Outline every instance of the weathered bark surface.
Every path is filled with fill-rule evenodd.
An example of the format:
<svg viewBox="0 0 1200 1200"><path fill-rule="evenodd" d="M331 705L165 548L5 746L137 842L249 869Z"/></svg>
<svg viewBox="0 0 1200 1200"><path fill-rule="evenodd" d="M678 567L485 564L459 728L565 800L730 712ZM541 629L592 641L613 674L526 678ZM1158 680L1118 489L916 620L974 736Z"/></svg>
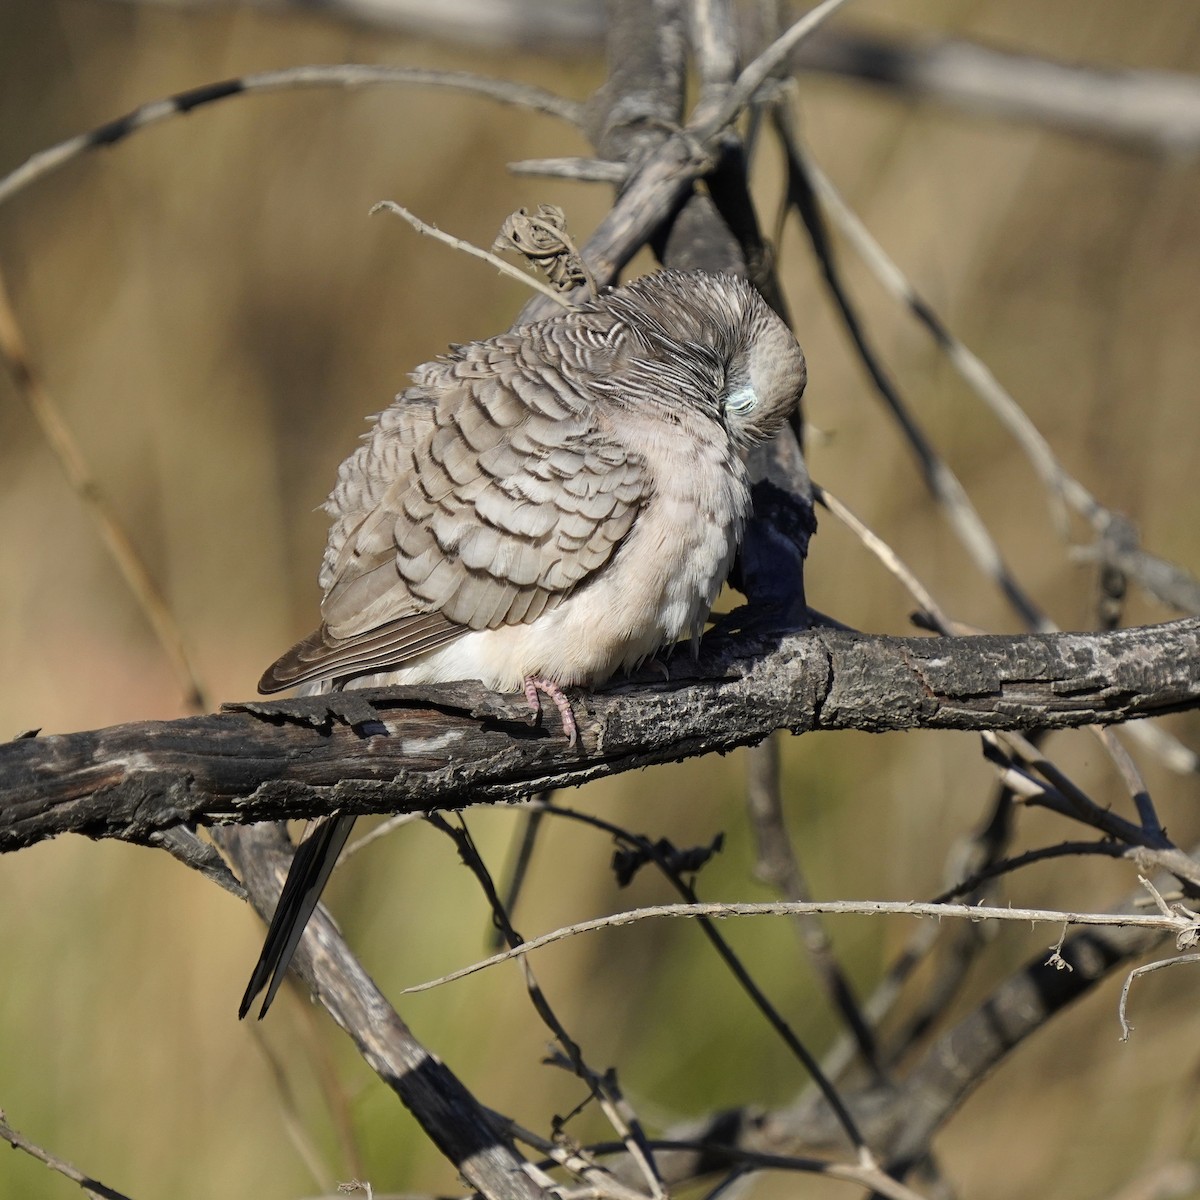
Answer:
<svg viewBox="0 0 1200 1200"><path fill-rule="evenodd" d="M542 788L571 785L644 766L757 743L773 731L1060 728L1158 715L1200 704L1200 618L1109 633L943 638L887 638L823 629L787 634L754 633L709 639L697 664L680 655L671 661L671 680L643 680L574 698L581 745L568 750L554 722L531 728L523 698L497 696L473 684L383 689L280 702L233 705L216 715L19 740L0 747L0 850L13 850L66 832L139 841L179 823L247 822L316 816L337 809L359 813L431 811L520 798Z"/></svg>

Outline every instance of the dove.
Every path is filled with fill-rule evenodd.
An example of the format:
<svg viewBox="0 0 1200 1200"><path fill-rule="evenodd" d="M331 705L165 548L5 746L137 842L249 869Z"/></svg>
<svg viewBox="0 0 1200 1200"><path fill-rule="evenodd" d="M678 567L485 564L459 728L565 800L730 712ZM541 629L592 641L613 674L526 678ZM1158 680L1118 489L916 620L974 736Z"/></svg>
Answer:
<svg viewBox="0 0 1200 1200"><path fill-rule="evenodd" d="M576 718L563 686L595 687L684 638L694 647L732 564L752 504L744 452L775 435L798 406L806 381L806 360L794 336L749 283L737 277L703 272L662 271L609 290L575 309L459 347L411 372L412 385L376 418L362 445L343 463L325 507L332 521L319 579L323 594L320 629L284 653L264 674L258 688L264 694L303 684L307 690L476 679L496 691L522 691L536 711L539 692L554 702L570 745L577 743ZM239 1012L242 1018L265 987L260 1019L270 1006L355 818L337 813L321 818L297 851Z"/></svg>

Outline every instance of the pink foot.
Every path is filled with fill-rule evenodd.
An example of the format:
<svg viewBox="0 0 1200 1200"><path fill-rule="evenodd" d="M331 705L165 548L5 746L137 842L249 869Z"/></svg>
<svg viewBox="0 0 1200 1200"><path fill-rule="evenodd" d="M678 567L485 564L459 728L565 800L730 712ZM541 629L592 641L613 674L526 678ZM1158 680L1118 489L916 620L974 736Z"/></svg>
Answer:
<svg viewBox="0 0 1200 1200"><path fill-rule="evenodd" d="M560 689L557 684L548 679L529 676L524 679L524 692L530 708L540 713L539 691L553 701L559 711L563 731L567 736L569 746L574 747L578 740L577 728L570 702Z"/></svg>

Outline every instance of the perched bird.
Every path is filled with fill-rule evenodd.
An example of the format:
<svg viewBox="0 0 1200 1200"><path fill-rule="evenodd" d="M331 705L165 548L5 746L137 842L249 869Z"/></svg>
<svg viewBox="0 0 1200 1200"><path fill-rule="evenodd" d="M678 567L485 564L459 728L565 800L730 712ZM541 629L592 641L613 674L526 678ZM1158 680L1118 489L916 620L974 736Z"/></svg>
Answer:
<svg viewBox="0 0 1200 1200"><path fill-rule="evenodd" d="M743 451L775 435L798 404L806 382L805 358L792 334L748 283L731 275L664 271L613 289L577 309L465 346L419 368L341 469L325 508L333 522L320 574L322 625L268 668L258 687L264 693L308 683L310 689L478 679L493 690L523 690L535 709L540 691L554 701L571 744L577 739L574 715L561 686L599 684L682 638L697 640L732 563L751 504ZM242 1017L265 986L265 1015L355 818L335 814L322 820L298 850L241 1007Z"/></svg>

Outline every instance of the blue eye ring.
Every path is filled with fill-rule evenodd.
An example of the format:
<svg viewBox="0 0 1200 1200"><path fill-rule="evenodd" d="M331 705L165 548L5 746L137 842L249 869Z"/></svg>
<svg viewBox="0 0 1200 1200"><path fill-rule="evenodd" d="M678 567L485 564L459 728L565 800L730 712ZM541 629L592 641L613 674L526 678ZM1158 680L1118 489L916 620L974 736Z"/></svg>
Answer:
<svg viewBox="0 0 1200 1200"><path fill-rule="evenodd" d="M744 416L751 412L759 403L759 399L753 388L748 385L743 385L730 392L725 401L724 410L727 414L735 416Z"/></svg>

